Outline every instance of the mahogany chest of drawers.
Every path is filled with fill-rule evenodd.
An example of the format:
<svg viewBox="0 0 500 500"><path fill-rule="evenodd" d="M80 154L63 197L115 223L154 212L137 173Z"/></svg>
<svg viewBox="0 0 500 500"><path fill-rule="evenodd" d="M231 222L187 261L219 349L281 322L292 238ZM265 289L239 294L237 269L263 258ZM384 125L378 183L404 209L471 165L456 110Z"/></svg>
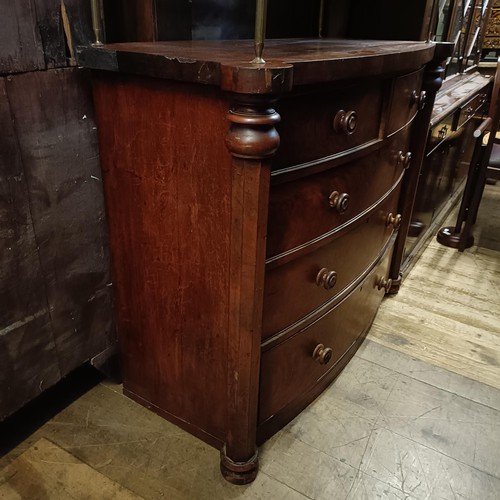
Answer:
<svg viewBox="0 0 500 500"><path fill-rule="evenodd" d="M371 323L389 282L388 273L399 222L398 206L402 182L411 164L409 147L414 120L422 103L421 87L425 65L431 60L435 46L425 43L364 42L341 40L269 41L266 51L266 64L250 64L252 48L249 42L176 42L109 45L99 49L87 49L80 56L81 62L94 70L94 88L117 300L117 311L126 394L221 450L221 470L227 479L238 484L253 480L257 471L257 446L309 404L336 376L352 356Z"/></svg>

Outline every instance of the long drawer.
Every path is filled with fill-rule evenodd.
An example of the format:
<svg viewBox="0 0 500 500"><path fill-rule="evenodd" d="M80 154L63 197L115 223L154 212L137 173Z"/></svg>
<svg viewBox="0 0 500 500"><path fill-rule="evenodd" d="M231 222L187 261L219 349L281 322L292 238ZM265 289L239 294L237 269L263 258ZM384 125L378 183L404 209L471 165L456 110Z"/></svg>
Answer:
<svg viewBox="0 0 500 500"><path fill-rule="evenodd" d="M314 312L319 308L323 308L325 303L331 303L342 296L346 291L377 259L382 249L393 233L395 225L389 223L388 218L396 216L396 212L400 188L399 183L381 203L344 235L298 258L293 259L266 272L264 292L264 305L262 335L264 340L280 332Z"/></svg>
<svg viewBox="0 0 500 500"><path fill-rule="evenodd" d="M281 121L277 127L282 141L273 161L273 169L280 169L317 160L326 157L341 153L374 141L381 137L381 123L383 96L383 81L369 81L371 82L340 88L334 87L310 94L292 95L279 101L276 108L281 116ZM304 142L307 137L315 139L305 144Z"/></svg>
<svg viewBox="0 0 500 500"><path fill-rule="evenodd" d="M375 269L348 297L315 322L284 342L273 345L262 353L261 362L259 424L261 424L297 399L301 398L333 369L335 365L355 342L368 328L384 295L384 289L379 287L387 276L392 250L392 245L382 261Z"/></svg>
<svg viewBox="0 0 500 500"><path fill-rule="evenodd" d="M302 179L272 186L270 196L268 221L267 252L268 259L281 254L308 242L334 229L346 225L381 199L403 173L407 156L408 130L407 128L391 140L386 147L362 158Z"/></svg>

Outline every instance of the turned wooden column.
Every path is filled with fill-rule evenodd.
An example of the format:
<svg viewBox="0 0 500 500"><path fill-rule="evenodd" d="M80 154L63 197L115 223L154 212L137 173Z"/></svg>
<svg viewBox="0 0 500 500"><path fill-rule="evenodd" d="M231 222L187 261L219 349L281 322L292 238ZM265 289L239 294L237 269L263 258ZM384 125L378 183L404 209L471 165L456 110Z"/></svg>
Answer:
<svg viewBox="0 0 500 500"><path fill-rule="evenodd" d="M274 126L281 118L272 107L273 100L268 97L232 94L232 105L227 117L231 124L226 139L226 144L233 158L232 165L231 230L229 316L228 381L227 385L228 419L228 429L225 445L221 451L221 470L224 477L232 483L243 484L253 481L257 473L258 465L256 439L263 293L270 173L270 159L279 147L279 136Z"/></svg>
<svg viewBox="0 0 500 500"><path fill-rule="evenodd" d="M392 280L392 285L388 293L393 294L398 293L402 278L401 269L406 241L411 221L420 172L425 154L430 125L430 120L432 113L436 95L442 84L444 71L443 62L450 54L454 44L442 43L437 45L434 59L427 65L422 88L425 93L425 106L418 112L412 135L410 149L412 156L411 165L404 177L400 199L399 211L402 215L402 219L394 249L389 276Z"/></svg>

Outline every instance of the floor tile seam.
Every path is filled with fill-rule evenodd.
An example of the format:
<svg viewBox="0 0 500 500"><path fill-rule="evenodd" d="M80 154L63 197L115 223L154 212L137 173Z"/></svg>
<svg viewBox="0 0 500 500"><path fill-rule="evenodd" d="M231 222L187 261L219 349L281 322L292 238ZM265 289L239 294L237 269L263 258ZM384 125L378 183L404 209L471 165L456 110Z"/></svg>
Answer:
<svg viewBox="0 0 500 500"><path fill-rule="evenodd" d="M350 422L353 418L358 419L366 423L371 425L375 423L373 419L365 416L352 413L347 409L342 408L338 408L335 410L339 410L343 413L347 414L347 418L334 417L338 423L339 422L345 429L345 425L341 422L344 420ZM336 394L331 396L326 394L320 396L327 396L323 399L327 402L331 400L336 403L343 403L347 402ZM313 408L315 409L311 409L310 414L317 418L324 420L330 420L325 416L323 416L323 412L320 407L320 409ZM347 401L351 404L353 402Z"/></svg>
<svg viewBox="0 0 500 500"><path fill-rule="evenodd" d="M429 497L432 493L433 489L429 483L428 479L428 475L424 473L424 477L425 483L427 487L427 492L426 498L430 498ZM419 464L422 471L424 471L424 468L420 457L420 453L418 451L418 447L414 447L417 458Z"/></svg>
<svg viewBox="0 0 500 500"><path fill-rule="evenodd" d="M385 400L378 410L379 415L378 413L376 420L375 420L373 428L376 428L379 424L380 419L386 418L385 417L385 413L384 415L383 411L387 404L397 384L400 379L401 374L398 372L394 370L392 370L397 376L391 389Z"/></svg>
<svg viewBox="0 0 500 500"><path fill-rule="evenodd" d="M463 396L444 388L434 385L431 383L421 380L410 375L378 363L369 359L365 358L360 353L359 358L372 363L380 367L391 370L399 375L403 375L416 381L455 396L495 411L500 412L500 408L495 407ZM486 386L486 387L500 392L498 388L485 383L448 370L440 366L432 364L419 358L418 361L425 363L458 377L461 377L469 381ZM382 347L393 350L395 352L408 355L400 351L384 346Z"/></svg>
<svg viewBox="0 0 500 500"><path fill-rule="evenodd" d="M322 454L335 461L356 471L359 471L359 468L352 465L346 462L343 462L338 458L332 455L324 450L317 447L313 445L290 433L289 436L296 440L308 447ZM367 438L367 443L371 435L371 431ZM350 443L345 443L347 444L343 446L346 446Z"/></svg>
<svg viewBox="0 0 500 500"><path fill-rule="evenodd" d="M274 481L297 493L306 499L310 500L314 500L314 498L304 494L285 482L284 482L276 477L265 471L261 469L260 468L258 474L262 474Z"/></svg>
<svg viewBox="0 0 500 500"><path fill-rule="evenodd" d="M355 485L363 472L362 472L359 467L356 471L356 473L354 478L350 486L346 496L345 499L348 500Z"/></svg>
<svg viewBox="0 0 500 500"><path fill-rule="evenodd" d="M418 498L413 495L409 493L401 488L393 484L387 483L388 482L382 480L378 477L375 475L373 475L366 471L360 471L362 475L363 474L393 489L400 492L404 495L406 499L409 498L413 499ZM428 496L425 498L429 498Z"/></svg>
<svg viewBox="0 0 500 500"><path fill-rule="evenodd" d="M109 391L119 396L128 399L126 400L130 399L128 398L124 395L122 391L118 391L113 389L106 384L102 382L99 382L97 385L104 388Z"/></svg>
<svg viewBox="0 0 500 500"><path fill-rule="evenodd" d="M318 452L339 463L343 466L348 467L354 471L355 471L355 476L351 485L348 490L345 498L347 499L356 481L359 476L364 471L361 471L361 464L362 460L366 453L367 448L373 431L375 427L375 423L366 438L366 445L360 460L360 466L356 467L346 462L343 462L338 458L330 454L324 450L318 448L304 441L299 437L291 435L295 440L299 441L306 446ZM349 443L345 444L348 445Z"/></svg>
<svg viewBox="0 0 500 500"><path fill-rule="evenodd" d="M382 425L381 428L382 428L402 438L410 441L417 445L432 451L438 454L448 458L464 466L486 475L496 480L500 480L500 474L498 477L490 472L482 470L476 466L467 463L444 452L431 447L431 446L418 441L411 437L401 434L397 432L392 429Z"/></svg>
<svg viewBox="0 0 500 500"><path fill-rule="evenodd" d="M389 488L397 491L405 495L405 499L411 499L409 500L416 499L416 497L414 496L409 496L410 494L398 487L383 480L382 480L378 477L372 475L365 471L363 471L359 470L360 475L363 475L375 480L380 483L381 483ZM356 481L358 477L359 476L356 476ZM353 486L353 488L355 483L354 481ZM350 492L353 489L351 488Z"/></svg>
<svg viewBox="0 0 500 500"><path fill-rule="evenodd" d="M359 477L363 474L369 475L365 473L367 472L362 471L361 469L363 462L363 460L367 452L370 441L373 433L376 427L376 424L374 423L370 430L368 437L366 441L365 447L361 456L361 457L354 480L349 489L346 499L348 499L355 484ZM374 478L377 479L378 481L378 478Z"/></svg>
<svg viewBox="0 0 500 500"><path fill-rule="evenodd" d="M404 494L408 499L410 494L401 488L398 487L380 479L379 477L368 472L368 469L362 470L361 469L362 463L363 465L363 459L365 458L367 447L368 449L368 442L364 453L363 454L360 464L359 473L363 474L392 488ZM372 429L372 433L375 431L382 430L380 429L388 430L384 428L386 427L381 426L376 428L375 427Z"/></svg>

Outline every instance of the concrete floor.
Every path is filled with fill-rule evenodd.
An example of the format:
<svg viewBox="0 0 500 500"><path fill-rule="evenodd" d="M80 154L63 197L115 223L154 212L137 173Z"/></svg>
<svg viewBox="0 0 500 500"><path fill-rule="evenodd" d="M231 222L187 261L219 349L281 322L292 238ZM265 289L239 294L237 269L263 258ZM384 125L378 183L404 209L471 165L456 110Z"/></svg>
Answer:
<svg viewBox="0 0 500 500"><path fill-rule="evenodd" d="M432 263L433 279L445 283L429 296L428 307L419 302L421 317L415 318L408 311L408 297L401 291L399 295L385 300L367 339L341 375L315 402L260 449L261 469L255 482L242 488L228 484L220 477L218 452L122 395L120 386L103 380L51 418L0 459L0 499L56 499L73 498L123 499L134 498L159 499L331 499L336 500L411 499L500 500L500 249L494 246L499 242L491 234L481 240L487 247L474 247L462 254L431 242L409 276L420 276L419 267ZM475 335L480 330L488 340L488 356L464 355L462 362L456 360L457 344L467 341L470 327ZM487 306L478 312L476 300L457 299L457 286L463 296L477 297L477 284L485 281L489 282L480 288L488 298ZM494 210L500 189L488 189L485 195ZM455 271L467 275L461 286L448 279ZM459 335L443 335L447 317ZM416 278L407 287L408 293L419 288ZM455 313L450 312L448 296L455 305ZM394 315L399 309L401 320L399 325ZM474 344L481 345L477 337L469 337ZM498 236L500 224L492 229ZM408 318L412 319L411 328L407 328ZM492 221L489 212L484 220Z"/></svg>

